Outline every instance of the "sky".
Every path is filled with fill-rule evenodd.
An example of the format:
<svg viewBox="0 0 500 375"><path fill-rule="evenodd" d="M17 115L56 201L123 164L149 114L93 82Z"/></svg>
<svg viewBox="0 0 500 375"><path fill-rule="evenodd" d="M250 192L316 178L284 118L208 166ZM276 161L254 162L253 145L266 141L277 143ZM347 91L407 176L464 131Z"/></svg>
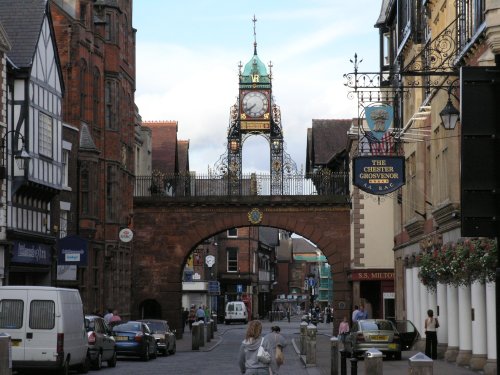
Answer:
<svg viewBox="0 0 500 375"><path fill-rule="evenodd" d="M349 98L343 75L354 71L351 61L357 52L360 72L375 72L379 70L379 32L374 26L380 12L381 0L188 0L184 1L164 0L135 0L133 12L133 26L137 29L136 42L136 103L143 121L178 120L178 140L190 140L189 161L191 170L204 175L226 151L230 107L236 103L238 95L238 64L244 65L253 57L254 29L253 16L257 19L255 30L258 56L266 65L272 61L273 95L276 103L280 106L286 151L296 163L299 170L305 167L307 131L312 125L312 119L348 119L357 117L358 111L357 101ZM263 137L252 136L243 145L243 171L269 173L269 145Z"/></svg>

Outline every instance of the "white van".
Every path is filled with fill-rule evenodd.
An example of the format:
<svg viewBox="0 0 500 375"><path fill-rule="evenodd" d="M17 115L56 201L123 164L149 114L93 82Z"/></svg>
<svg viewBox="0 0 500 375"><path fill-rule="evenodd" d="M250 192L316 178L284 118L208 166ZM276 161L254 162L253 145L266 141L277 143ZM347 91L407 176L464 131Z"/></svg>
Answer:
<svg viewBox="0 0 500 375"><path fill-rule="evenodd" d="M88 342L84 324L83 306L78 290L61 288L34 286L0 286L0 332L5 332L11 336L12 350L12 363L13 369L48 369L57 370L59 375L67 375L71 366L83 373L89 372Z"/></svg>
<svg viewBox="0 0 500 375"><path fill-rule="evenodd" d="M229 324L232 322L241 322L248 323L248 312L245 303L241 301L234 301L226 303L225 316L225 325Z"/></svg>

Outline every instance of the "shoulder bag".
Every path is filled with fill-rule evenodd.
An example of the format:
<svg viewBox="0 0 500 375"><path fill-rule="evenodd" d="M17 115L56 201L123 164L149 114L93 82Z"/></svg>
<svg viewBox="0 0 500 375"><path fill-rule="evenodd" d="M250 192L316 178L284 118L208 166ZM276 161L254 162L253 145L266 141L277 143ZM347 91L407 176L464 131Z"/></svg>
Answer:
<svg viewBox="0 0 500 375"><path fill-rule="evenodd" d="M265 350L266 349L262 346L264 338L262 338L261 343L258 349L257 356L258 361L265 364L269 364L271 361L271 356L269 352Z"/></svg>

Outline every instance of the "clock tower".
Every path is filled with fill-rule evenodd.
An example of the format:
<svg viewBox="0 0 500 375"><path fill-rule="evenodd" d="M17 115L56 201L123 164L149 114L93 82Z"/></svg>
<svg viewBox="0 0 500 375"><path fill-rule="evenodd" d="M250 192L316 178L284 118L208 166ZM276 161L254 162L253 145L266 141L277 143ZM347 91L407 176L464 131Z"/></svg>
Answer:
<svg viewBox="0 0 500 375"><path fill-rule="evenodd" d="M239 94L236 102L230 109L230 122L228 131L227 154L221 160L224 164L224 173L227 173L229 194L233 195L242 194L242 147L245 140L252 135L260 135L268 140L270 147L270 195L279 195L284 193L283 188L284 172L296 172L296 165L284 151L284 145L281 124L281 116L279 107L275 104L272 93L272 63L268 64L269 72L257 53L257 46L255 28L256 19L254 15L253 21L254 25L254 52L252 57L246 65L239 64Z"/></svg>

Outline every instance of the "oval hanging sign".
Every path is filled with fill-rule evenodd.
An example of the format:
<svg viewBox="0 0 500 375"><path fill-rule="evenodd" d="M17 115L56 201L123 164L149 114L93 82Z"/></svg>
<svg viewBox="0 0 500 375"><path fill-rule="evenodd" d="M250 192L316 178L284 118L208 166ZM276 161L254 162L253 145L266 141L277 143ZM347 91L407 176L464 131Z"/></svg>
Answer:
<svg viewBox="0 0 500 375"><path fill-rule="evenodd" d="M126 243L131 241L133 238L133 232L132 230L128 228L123 228L125 229L120 230L119 234L119 238L121 241Z"/></svg>

